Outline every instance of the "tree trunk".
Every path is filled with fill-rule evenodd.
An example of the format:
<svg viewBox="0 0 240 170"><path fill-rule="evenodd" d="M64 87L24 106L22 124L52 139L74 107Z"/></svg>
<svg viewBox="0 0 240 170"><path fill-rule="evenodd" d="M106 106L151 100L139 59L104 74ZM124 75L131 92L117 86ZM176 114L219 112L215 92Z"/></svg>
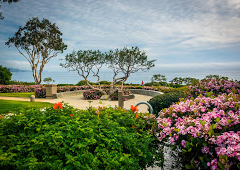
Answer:
<svg viewBox="0 0 240 170"><path fill-rule="evenodd" d="M39 75L37 72L37 67L35 66L32 67L33 76L35 81L35 85L39 85L41 83L42 79L42 77L41 77L44 65L42 65L40 66Z"/></svg>
<svg viewBox="0 0 240 170"><path fill-rule="evenodd" d="M107 95L107 93L101 89L93 87L89 82L85 76L84 78L88 86L93 90L97 90L101 92L105 95Z"/></svg>

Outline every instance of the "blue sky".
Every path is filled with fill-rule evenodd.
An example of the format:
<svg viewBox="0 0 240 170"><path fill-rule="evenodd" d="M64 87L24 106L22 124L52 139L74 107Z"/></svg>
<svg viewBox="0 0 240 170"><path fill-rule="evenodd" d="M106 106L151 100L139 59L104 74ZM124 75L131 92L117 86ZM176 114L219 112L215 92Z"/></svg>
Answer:
<svg viewBox="0 0 240 170"><path fill-rule="evenodd" d="M240 70L240 0L51 0L20 0L20 2L9 5L4 3L1 8L5 19L0 21L0 64L8 67L22 69L30 69L30 65L19 53L15 47L8 48L5 44L9 37L13 36L20 26L24 26L27 21L32 17L46 18L57 25L63 34L63 39L68 48L63 54L60 54L46 65L44 70L51 71L66 71L58 65L66 54L75 50L98 49L104 51L112 49L127 47L136 46L145 51L150 59L157 59L156 64L156 68L175 70L180 69L201 69Z"/></svg>

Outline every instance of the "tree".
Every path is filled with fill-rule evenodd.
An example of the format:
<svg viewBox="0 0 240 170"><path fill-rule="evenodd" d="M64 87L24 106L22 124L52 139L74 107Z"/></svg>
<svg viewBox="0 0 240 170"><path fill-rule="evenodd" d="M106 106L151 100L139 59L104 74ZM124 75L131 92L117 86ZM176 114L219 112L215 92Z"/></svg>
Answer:
<svg viewBox="0 0 240 170"><path fill-rule="evenodd" d="M117 49L114 51L110 51L107 55L106 59L108 64L108 68L112 70L114 74L113 79L110 85L110 93L113 93L115 90L113 85L119 82L122 82L122 89L123 87L123 83L129 78L130 74L135 73L141 70L142 71L147 71L151 68L155 66L154 63L157 60L151 60L149 61L145 52L140 50L138 47L134 47L130 48L125 47L122 49Z"/></svg>
<svg viewBox="0 0 240 170"><path fill-rule="evenodd" d="M0 65L0 84L4 84L5 85L9 84L9 82L11 79L12 73L9 71L11 70L6 67L2 67L4 66Z"/></svg>
<svg viewBox="0 0 240 170"><path fill-rule="evenodd" d="M10 47L12 44L16 47L20 54L24 56L30 64L35 82L35 84L40 84L43 78L41 77L44 66L54 57L56 57L58 53L62 53L68 47L63 42L62 37L61 39L62 34L59 29L56 25L51 23L48 19L43 18L40 22L38 18L33 18L28 21L24 27L20 27L18 31L15 33L14 37L10 38L6 44Z"/></svg>
<svg viewBox="0 0 240 170"><path fill-rule="evenodd" d="M108 94L103 90L101 88L100 83L100 79L99 72L102 67L105 63L106 58L106 54L99 51L100 50L95 51L91 50L87 50L83 51L81 50L77 52L75 51L74 51L71 53L66 55L65 58L65 64L61 63L60 66L64 67L69 69L69 71L77 71L79 75L83 77L90 88L94 90L98 90L104 93L104 94ZM89 81L88 79L90 75L92 75L97 78L98 86L99 87L94 87Z"/></svg>
<svg viewBox="0 0 240 170"><path fill-rule="evenodd" d="M165 75L157 74L156 74L152 76L152 83L155 82L157 82L161 84L161 85L166 84L167 79L166 79Z"/></svg>
<svg viewBox="0 0 240 170"><path fill-rule="evenodd" d="M47 77L46 79L45 77L43 81L47 83L48 84L52 83L50 82L54 82L56 81L51 78L51 77Z"/></svg>
<svg viewBox="0 0 240 170"><path fill-rule="evenodd" d="M0 7L1 9L1 4L6 2L10 4L16 2L20 1L18 0L0 0ZM5 18L2 16L2 12L0 12L0 19L3 20Z"/></svg>
<svg viewBox="0 0 240 170"><path fill-rule="evenodd" d="M129 78L130 74L134 73L140 70L145 71L149 70L150 68L154 67L155 60L148 61L145 51L140 51L138 47L125 48L119 50L111 51L104 53L97 51L88 50L84 51L77 51L79 52L73 51L72 53L65 56L65 64L60 64L62 67L67 68L71 71L77 71L79 75L81 75L85 80L90 88L96 90L102 91L104 94L108 94L103 90L101 89L100 82L100 78L99 73L101 68L105 65L114 72L113 79L110 85L110 95L115 91L114 86L116 83L121 82L123 83ZM94 87L89 83L88 79L90 75L97 77L98 87Z"/></svg>

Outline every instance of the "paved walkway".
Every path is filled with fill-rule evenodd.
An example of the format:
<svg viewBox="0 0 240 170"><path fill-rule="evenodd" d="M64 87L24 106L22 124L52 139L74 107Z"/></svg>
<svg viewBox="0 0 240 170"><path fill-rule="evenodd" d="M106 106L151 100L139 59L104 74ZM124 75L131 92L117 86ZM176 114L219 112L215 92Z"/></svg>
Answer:
<svg viewBox="0 0 240 170"><path fill-rule="evenodd" d="M41 98L43 99L37 98L34 100L37 102L47 102L52 103L61 102L63 101L74 107L81 109L85 109L89 107L89 105L95 107L102 106L106 106L106 107L110 106L115 107L113 106L118 106L118 101L105 100L101 100L102 104L99 103L99 100L85 100L83 97L83 95L78 95L76 96L67 97L56 99L49 99ZM128 100L124 102L124 108L129 109L130 109L131 105L135 105L140 102L145 101L145 102L149 101L152 97L150 96L135 94L135 98L133 99ZM9 100L28 101L30 101L30 98L14 97L8 97L0 96L0 99ZM145 105L139 105L138 108L139 112L148 112L148 107ZM90 104L89 101L92 101Z"/></svg>

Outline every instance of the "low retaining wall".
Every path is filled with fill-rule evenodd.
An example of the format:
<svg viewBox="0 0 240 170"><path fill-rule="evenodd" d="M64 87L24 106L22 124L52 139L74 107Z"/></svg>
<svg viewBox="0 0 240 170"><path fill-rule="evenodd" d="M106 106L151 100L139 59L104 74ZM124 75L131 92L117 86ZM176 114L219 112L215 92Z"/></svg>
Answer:
<svg viewBox="0 0 240 170"><path fill-rule="evenodd" d="M86 90L79 90L77 91L72 91L64 92L53 94L53 98L61 98L73 96L79 95L83 95L83 92Z"/></svg>
<svg viewBox="0 0 240 170"><path fill-rule="evenodd" d="M138 89L127 89L130 91L134 94L139 94L143 95L152 96L153 97L157 95L164 94L164 93L157 91L150 90Z"/></svg>
<svg viewBox="0 0 240 170"><path fill-rule="evenodd" d="M152 97L158 95L163 94L162 92L150 90L138 89L127 89L130 91L134 94L139 94L143 95L152 96ZM64 92L53 94L53 98L61 98L73 96L79 95L83 95L83 92L87 90L79 90L77 91L72 91Z"/></svg>

